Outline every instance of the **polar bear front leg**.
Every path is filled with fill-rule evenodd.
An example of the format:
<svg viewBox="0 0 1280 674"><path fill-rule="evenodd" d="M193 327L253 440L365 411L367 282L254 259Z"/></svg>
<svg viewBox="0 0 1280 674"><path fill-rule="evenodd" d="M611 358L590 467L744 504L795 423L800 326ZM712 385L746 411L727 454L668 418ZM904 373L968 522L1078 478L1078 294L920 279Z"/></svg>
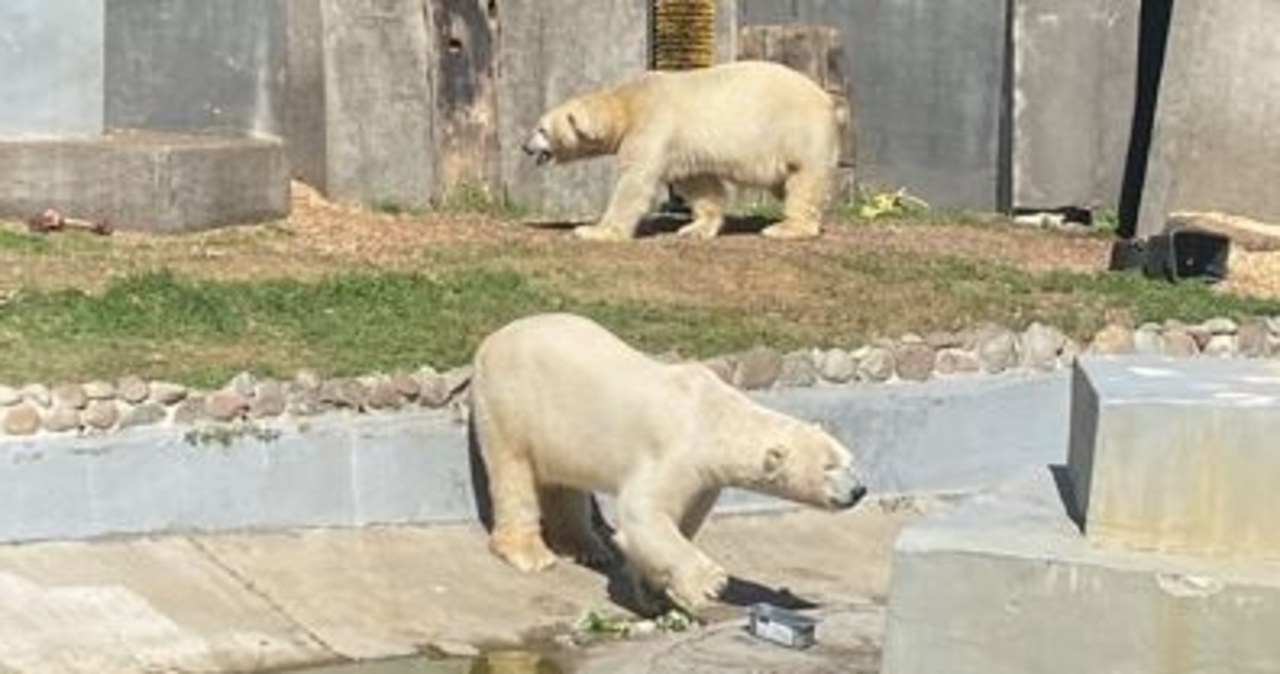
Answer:
<svg viewBox="0 0 1280 674"><path fill-rule="evenodd" d="M490 548L497 556L521 571L532 572L546 569L555 563L556 557L542 539L541 525L542 513L533 467L525 458L506 452L490 451L487 463L491 501L493 510L493 528L490 540Z"/></svg>
<svg viewBox="0 0 1280 674"><path fill-rule="evenodd" d="M718 235L724 223L723 208L727 192L723 182L714 176L696 176L676 182L673 186L674 190L690 203L694 218L692 222L680 228L676 234L683 237L709 239Z"/></svg>
<svg viewBox="0 0 1280 674"><path fill-rule="evenodd" d="M618 498L619 535L616 540L637 574L653 585L663 590L679 608L696 615L709 601L719 596L728 584L728 574L684 537L673 518L654 505L655 501L640 495L625 495Z"/></svg>
<svg viewBox="0 0 1280 674"><path fill-rule="evenodd" d="M766 228L761 232L764 236L777 239L793 239L812 238L821 234L821 219L829 198L831 177L824 171L802 169L789 176L785 184L784 220Z"/></svg>
<svg viewBox="0 0 1280 674"><path fill-rule="evenodd" d="M613 551L596 533L592 518L592 498L589 492L565 487L553 486L541 488L544 537L554 551L571 556L579 562L589 566L604 566L614 561Z"/></svg>
<svg viewBox="0 0 1280 674"><path fill-rule="evenodd" d="M573 233L580 238L599 241L617 241L633 239L641 219L649 211L658 192L659 176L652 167L641 162L620 168L620 175L608 207L600 222L594 225L576 227Z"/></svg>

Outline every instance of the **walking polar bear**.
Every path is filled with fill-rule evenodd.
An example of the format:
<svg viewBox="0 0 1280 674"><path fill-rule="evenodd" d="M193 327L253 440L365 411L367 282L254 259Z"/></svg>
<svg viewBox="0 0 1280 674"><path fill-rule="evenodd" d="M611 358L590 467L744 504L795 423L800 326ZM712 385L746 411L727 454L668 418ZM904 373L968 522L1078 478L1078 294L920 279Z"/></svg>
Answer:
<svg viewBox="0 0 1280 674"><path fill-rule="evenodd" d="M638 597L652 608L655 590L692 614L726 587L727 573L691 542L724 487L737 487L831 510L852 508L865 494L849 451L819 427L762 407L699 364L664 364L634 349L596 323L578 316L552 313L520 319L490 334L477 349L470 392L474 432L487 471L493 518L490 547L503 560L524 572L545 569L557 561L552 549L595 564L610 560L610 550L592 528L591 492L611 493L616 499L615 546L623 554Z"/></svg>
<svg viewBox="0 0 1280 674"><path fill-rule="evenodd" d="M726 183L767 189L784 202L784 220L765 229L762 234L776 238L805 238L819 235L839 157L840 139L848 118L843 104L802 73L780 64L761 61L740 61L697 70L647 73L617 86L572 98L547 112L521 148L541 165L553 160L558 164L605 155L618 156L619 177L608 207L598 224L575 228L576 235L593 240L632 239L641 218L649 211L662 185L668 184L691 204L694 220L679 231L680 235L707 238L716 236L722 228Z"/></svg>

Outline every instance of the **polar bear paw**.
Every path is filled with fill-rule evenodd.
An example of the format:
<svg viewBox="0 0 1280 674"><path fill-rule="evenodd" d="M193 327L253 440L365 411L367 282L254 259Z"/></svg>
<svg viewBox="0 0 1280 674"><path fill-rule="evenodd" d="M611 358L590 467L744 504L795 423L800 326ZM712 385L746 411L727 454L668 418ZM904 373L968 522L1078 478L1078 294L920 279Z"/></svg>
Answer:
<svg viewBox="0 0 1280 674"><path fill-rule="evenodd" d="M669 597L682 610L695 615L711 601L721 596L728 585L729 578L725 570L708 561L702 561L694 567L675 576L667 590Z"/></svg>
<svg viewBox="0 0 1280 674"><path fill-rule="evenodd" d="M490 548L498 557L522 572L538 572L551 567L556 563L557 557L546 545L539 535L535 533L518 532L512 533L495 531L491 539Z"/></svg>
<svg viewBox="0 0 1280 674"><path fill-rule="evenodd" d="M781 240L792 240L814 238L820 235L821 227L816 223L805 223L789 220L785 220L765 228L761 233L764 237Z"/></svg>
<svg viewBox="0 0 1280 674"><path fill-rule="evenodd" d="M582 225L574 228L573 233L580 239L591 241L626 241L632 238L628 233L616 227L602 224L595 225Z"/></svg>
<svg viewBox="0 0 1280 674"><path fill-rule="evenodd" d="M716 237L720 228L720 223L706 221L696 220L677 230L677 236L682 238L703 239L711 239Z"/></svg>

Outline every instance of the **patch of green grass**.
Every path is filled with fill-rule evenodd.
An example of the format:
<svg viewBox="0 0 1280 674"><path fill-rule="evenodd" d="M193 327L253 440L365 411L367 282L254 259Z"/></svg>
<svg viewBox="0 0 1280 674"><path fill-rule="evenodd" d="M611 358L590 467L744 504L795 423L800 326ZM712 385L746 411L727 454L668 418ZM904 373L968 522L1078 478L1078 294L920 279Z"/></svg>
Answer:
<svg viewBox="0 0 1280 674"><path fill-rule="evenodd" d="M408 204L398 199L387 197L380 197L372 200L368 203L368 208L372 211L376 213L395 216L404 215L419 215L426 212L425 208Z"/></svg>
<svg viewBox="0 0 1280 674"><path fill-rule="evenodd" d="M53 248L49 240L42 235L11 231L6 229L0 229L0 250L3 250L27 254L42 254L50 252Z"/></svg>
<svg viewBox="0 0 1280 674"><path fill-rule="evenodd" d="M473 182L461 182L453 187L440 204L441 211L455 213L469 213L480 214L502 219L519 219L530 215L530 210L517 202L503 191L496 192L485 185Z"/></svg>

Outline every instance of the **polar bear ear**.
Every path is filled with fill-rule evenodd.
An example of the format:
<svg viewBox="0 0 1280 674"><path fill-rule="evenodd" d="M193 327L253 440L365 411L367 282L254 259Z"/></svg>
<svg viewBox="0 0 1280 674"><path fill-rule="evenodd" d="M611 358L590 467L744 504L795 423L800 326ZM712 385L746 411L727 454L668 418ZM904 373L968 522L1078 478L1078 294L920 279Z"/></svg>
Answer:
<svg viewBox="0 0 1280 674"><path fill-rule="evenodd" d="M580 112L569 112L567 116L567 121L574 132L579 138L590 141L598 139L598 135L597 130L592 128L588 122Z"/></svg>
<svg viewBox="0 0 1280 674"><path fill-rule="evenodd" d="M775 445L768 448L765 453L763 464L763 471L767 479L775 477L782 471L787 459L787 451L785 447L779 445Z"/></svg>

